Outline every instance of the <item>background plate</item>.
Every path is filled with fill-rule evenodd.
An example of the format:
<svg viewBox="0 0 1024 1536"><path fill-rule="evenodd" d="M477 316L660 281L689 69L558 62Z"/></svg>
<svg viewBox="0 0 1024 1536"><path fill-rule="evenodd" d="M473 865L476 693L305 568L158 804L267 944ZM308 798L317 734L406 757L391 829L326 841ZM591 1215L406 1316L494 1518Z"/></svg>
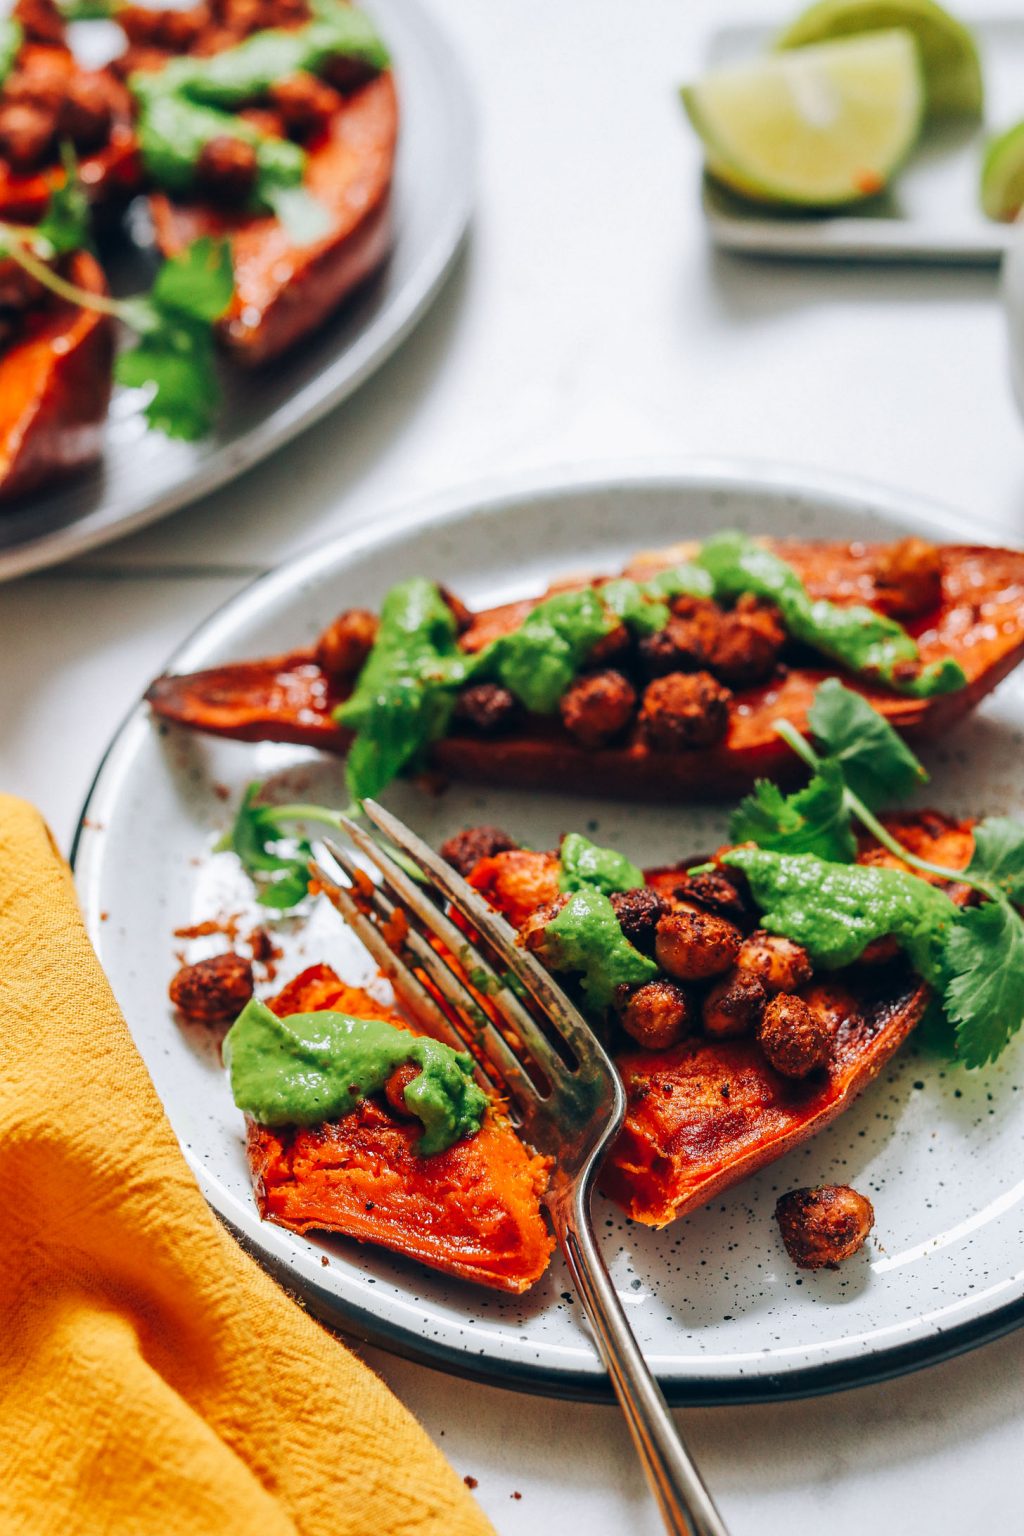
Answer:
<svg viewBox="0 0 1024 1536"><path fill-rule="evenodd" d="M146 429L130 391L115 391L104 458L94 470L60 488L0 512L0 581L60 561L145 525L229 481L277 449L345 399L391 354L427 308L458 250L468 224L473 189L474 121L470 92L446 36L416 0L367 0L366 6L392 50L401 114L393 193L395 244L387 264L339 313L293 353L254 374L224 369L224 406L215 431L198 443L175 442ZM116 287L120 266L137 269L142 263L123 257L113 273Z"/></svg>
<svg viewBox="0 0 1024 1536"><path fill-rule="evenodd" d="M783 1396L876 1378L953 1352L1015 1325L1024 1304L1021 1252L1024 1145L1020 1043L984 1075L954 1070L910 1045L849 1113L811 1143L663 1233L645 1231L599 1200L596 1222L618 1291L667 1392L680 1403ZM209 852L247 780L271 777L286 798L344 802L339 763L302 748L221 742L154 726L140 705L116 738L98 774L77 838L76 873L89 931L187 1158L212 1206L271 1269L321 1314L350 1332L444 1368L544 1392L601 1398L608 1390L560 1258L530 1296L504 1299L351 1241L305 1240L259 1221L250 1192L240 1123L206 1031L182 1031L173 1020L165 994L179 948L195 958L225 947L225 940L175 941L171 930L229 912L259 917L233 855ZM598 477L419 508L386 525L356 530L261 579L214 616L172 660L177 671L279 650L308 641L345 605L375 603L393 581L424 572L442 579L476 605L540 589L556 572L613 569L634 550L732 525L772 534L868 539L916 531L952 539L959 531L947 515L891 493L774 470L711 465L641 478ZM388 802L433 842L469 821L497 821L538 847L576 826L651 863L709 848L725 833L726 811L638 806L454 787L438 798L399 784ZM971 722L930 751L930 802L958 812L1024 811L1020 771L1024 687L1010 679ZM781 1250L772 1214L778 1192L824 1180L851 1182L874 1200L878 1220L873 1242L839 1272L799 1273ZM281 923L282 979L315 959L332 962L352 983L373 980L373 967L329 907L320 902L305 925Z"/></svg>
<svg viewBox="0 0 1024 1536"><path fill-rule="evenodd" d="M979 20L971 26L980 50L986 93L985 124L944 124L931 127L888 193L848 214L806 214L764 210L733 195L707 177L703 182L704 208L715 243L728 250L767 256L997 265L1014 237L1014 227L987 220L980 208L980 184L983 149L988 136L1020 120L1024 112L1024 17ZM712 35L706 61L710 68L748 58L767 48L776 32L762 26L727 27Z"/></svg>

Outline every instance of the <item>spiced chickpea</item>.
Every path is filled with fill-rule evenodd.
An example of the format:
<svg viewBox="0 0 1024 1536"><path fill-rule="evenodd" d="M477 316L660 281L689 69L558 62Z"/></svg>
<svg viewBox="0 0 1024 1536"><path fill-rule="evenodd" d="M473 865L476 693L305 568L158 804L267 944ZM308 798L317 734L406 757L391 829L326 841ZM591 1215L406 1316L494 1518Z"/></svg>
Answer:
<svg viewBox="0 0 1024 1536"><path fill-rule="evenodd" d="M526 917L519 928L517 943L537 956L543 963L548 964L548 959L546 951L547 941L546 931L548 926L564 907L569 899L568 895L560 894L552 900L545 902Z"/></svg>
<svg viewBox="0 0 1024 1536"><path fill-rule="evenodd" d="M708 652L708 666L718 678L732 688L750 687L765 680L774 670L785 635L777 616L777 611L769 605L751 608L738 605L734 611L723 616Z"/></svg>
<svg viewBox="0 0 1024 1536"><path fill-rule="evenodd" d="M907 537L883 549L877 560L875 572L876 602L886 613L898 618L909 618L929 612L940 604L942 596L942 560L940 550L934 545L917 537Z"/></svg>
<svg viewBox="0 0 1024 1536"><path fill-rule="evenodd" d="M715 1040L735 1038L752 1034L758 1027L767 1002L767 994L760 980L755 976L734 970L707 993L702 1003L702 1020L705 1034Z"/></svg>
<svg viewBox="0 0 1024 1536"><path fill-rule="evenodd" d="M379 623L375 615L363 609L350 609L341 613L319 637L316 647L316 659L323 671L336 683L350 683L358 675L371 651L377 635Z"/></svg>
<svg viewBox="0 0 1024 1536"><path fill-rule="evenodd" d="M55 121L52 115L40 107L27 103L15 102L8 104L0 103L0 154L17 173L31 171L49 155L55 140Z"/></svg>
<svg viewBox="0 0 1024 1536"><path fill-rule="evenodd" d="M248 959L232 951L181 968L170 982L169 997L181 1015L192 1022L217 1023L233 1019L253 996L254 986L252 966Z"/></svg>
<svg viewBox="0 0 1024 1536"><path fill-rule="evenodd" d="M737 967L746 973L755 975L762 983L769 994L796 991L812 977L812 967L809 955L802 946L784 937L757 930L744 940L737 957Z"/></svg>
<svg viewBox="0 0 1024 1536"><path fill-rule="evenodd" d="M655 958L670 976L683 981L698 981L718 976L731 968L735 961L741 945L741 935L734 925L717 916L699 911L676 910L658 920L655 938Z"/></svg>
<svg viewBox="0 0 1024 1536"><path fill-rule="evenodd" d="M58 131L61 136L70 139L78 150L85 153L99 148L105 141L109 133L113 114L113 109L108 82L100 74L80 73L69 78L58 118Z"/></svg>
<svg viewBox="0 0 1024 1536"><path fill-rule="evenodd" d="M787 1078L800 1079L825 1066L831 1057L832 1036L825 1019L801 998L779 993L765 1007L757 1028L758 1041L770 1065Z"/></svg>
<svg viewBox="0 0 1024 1536"><path fill-rule="evenodd" d="M728 730L730 693L707 672L700 671L692 674L672 673L651 682L645 691L639 719L642 735L649 745L658 750L670 752L710 747L722 740Z"/></svg>
<svg viewBox="0 0 1024 1536"><path fill-rule="evenodd" d="M646 953L653 952L657 925L660 919L671 911L668 902L649 886L643 886L633 890L613 893L610 897L612 907L624 935L634 947Z"/></svg>
<svg viewBox="0 0 1024 1536"><path fill-rule="evenodd" d="M867 1239L875 1220L871 1201L848 1185L824 1185L790 1191L777 1201L775 1213L784 1245L789 1256L799 1267L809 1269L834 1268L857 1252Z"/></svg>
<svg viewBox="0 0 1024 1536"><path fill-rule="evenodd" d="M740 924L750 925L750 912L746 900L730 876L721 870L709 870L685 875L675 887L673 894L677 900L687 905L693 905Z"/></svg>
<svg viewBox="0 0 1024 1536"><path fill-rule="evenodd" d="M255 146L227 133L210 139L204 144L197 160L195 172L197 185L206 194L231 203L242 203L249 197L254 188L258 172L257 154Z"/></svg>
<svg viewBox="0 0 1024 1536"><path fill-rule="evenodd" d="M487 824L465 829L446 840L440 847L440 856L450 864L464 877L469 875L481 859L515 849L517 845L514 839L501 828Z"/></svg>
<svg viewBox="0 0 1024 1536"><path fill-rule="evenodd" d="M677 1043L693 1030L695 1011L688 995L681 987L670 981L656 980L639 987L632 995L620 1013L620 1020L623 1030L642 1047L649 1050L664 1050Z"/></svg>
<svg viewBox="0 0 1024 1536"><path fill-rule="evenodd" d="M289 135L306 139L323 130L342 104L339 94L323 81L304 70L282 78L272 85L269 94L270 103L281 115Z"/></svg>
<svg viewBox="0 0 1024 1536"><path fill-rule="evenodd" d="M483 735L493 735L510 726L517 720L521 711L513 693L497 683L483 682L470 685L460 691L456 698L452 718L454 723L468 726Z"/></svg>
<svg viewBox="0 0 1024 1536"><path fill-rule="evenodd" d="M609 669L581 676L571 685L562 697L559 705L562 721L569 733L584 746L591 748L600 747L622 733L632 720L637 704L636 693L628 679L620 672Z"/></svg>
<svg viewBox="0 0 1024 1536"><path fill-rule="evenodd" d="M64 46L66 38L66 22L54 0L16 0L12 13L13 18L21 25L25 39L30 42L54 46Z"/></svg>

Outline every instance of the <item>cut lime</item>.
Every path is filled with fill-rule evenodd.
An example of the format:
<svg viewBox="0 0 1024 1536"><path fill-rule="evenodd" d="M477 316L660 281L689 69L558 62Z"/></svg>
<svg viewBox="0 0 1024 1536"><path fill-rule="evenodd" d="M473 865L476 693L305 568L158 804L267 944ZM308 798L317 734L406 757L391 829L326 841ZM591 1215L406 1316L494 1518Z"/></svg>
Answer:
<svg viewBox="0 0 1024 1536"><path fill-rule="evenodd" d="M779 50L795 49L857 34L903 27L912 33L921 52L928 114L933 117L980 115L983 105L983 81L977 49L971 32L933 0L818 0L783 32L775 44Z"/></svg>
<svg viewBox="0 0 1024 1536"><path fill-rule="evenodd" d="M998 221L1009 222L1017 218L1024 206L1024 121L992 140L987 147L982 167L981 188L982 207L988 217Z"/></svg>
<svg viewBox="0 0 1024 1536"><path fill-rule="evenodd" d="M923 89L917 47L908 31L894 30L764 57L743 65L721 69L682 91L683 105L705 145L709 172L735 190L757 200L809 207L832 207L881 192L915 142L923 114Z"/></svg>

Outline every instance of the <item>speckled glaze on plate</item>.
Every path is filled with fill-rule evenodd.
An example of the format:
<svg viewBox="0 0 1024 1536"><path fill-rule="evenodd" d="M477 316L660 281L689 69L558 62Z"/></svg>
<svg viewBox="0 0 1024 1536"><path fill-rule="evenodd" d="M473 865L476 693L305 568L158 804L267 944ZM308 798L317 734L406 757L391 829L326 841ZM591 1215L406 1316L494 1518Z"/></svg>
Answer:
<svg viewBox="0 0 1024 1536"><path fill-rule="evenodd" d="M307 340L270 366L251 372L227 366L222 369L223 405L213 432L197 443L176 442L145 428L135 391L114 390L103 458L96 467L47 492L26 497L0 511L0 581L65 560L149 524L237 477L303 431L348 397L383 364L427 310L459 251L469 220L473 197L475 138L472 100L455 51L431 12L413 0L366 0L366 8L390 46L399 96L400 120L392 199L395 244L385 265ZM152 269L144 257L120 250L110 272L115 291L136 292L152 280ZM94 23L87 23L83 51L100 52L91 62L103 62L117 47L104 50Z"/></svg>
<svg viewBox="0 0 1024 1536"><path fill-rule="evenodd" d="M604 1201L596 1212L611 1270L644 1348L673 1400L700 1403L797 1395L880 1378L969 1347L1024 1320L1022 1043L983 1075L955 1070L912 1043L852 1109L818 1138L661 1234L635 1226ZM525 1299L505 1299L352 1241L303 1239L259 1220L250 1191L239 1116L206 1035L177 1027L165 996L178 948L194 959L226 946L224 939L175 940L171 930L227 912L259 918L233 855L210 853L232 805L249 779L272 777L288 797L343 802L340 764L303 748L218 742L155 726L140 705L117 736L98 774L77 839L76 874L90 932L185 1153L209 1201L258 1257L316 1311L346 1331L447 1369L530 1390L595 1399L609 1392L560 1259ZM635 476L600 474L470 496L356 530L261 579L211 618L169 663L181 671L308 642L344 605L374 603L393 581L415 574L435 575L476 604L536 591L559 572L613 569L634 550L731 526L781 535L871 539L917 531L938 538L986 536L934 508L875 488L767 468L701 464ZM725 833L726 809L646 807L455 786L438 798L399 784L388 802L433 842L474 819L498 822L537 847L576 827L651 864L710 848ZM971 720L927 753L933 779L925 801L959 812L1024 813L1020 771L1024 686L1011 678ZM772 1208L780 1191L825 1180L853 1183L874 1201L878 1223L868 1247L836 1273L800 1274L779 1244ZM319 903L305 924L281 923L282 979L314 960L328 960L351 982L373 982L373 967L328 906Z"/></svg>

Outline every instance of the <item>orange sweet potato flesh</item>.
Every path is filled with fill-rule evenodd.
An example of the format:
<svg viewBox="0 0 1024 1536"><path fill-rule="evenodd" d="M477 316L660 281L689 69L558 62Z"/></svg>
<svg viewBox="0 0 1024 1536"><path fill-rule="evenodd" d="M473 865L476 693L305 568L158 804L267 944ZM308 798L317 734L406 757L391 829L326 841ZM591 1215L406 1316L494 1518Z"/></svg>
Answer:
<svg viewBox="0 0 1024 1536"><path fill-rule="evenodd" d="M342 1120L314 1128L270 1128L247 1122L247 1152L260 1216L297 1232L327 1231L378 1244L449 1274L510 1293L524 1293L545 1271L554 1243L539 1208L548 1170L544 1160L529 1153L497 1111L489 1111L478 1134L426 1159L412 1150L421 1130L418 1121L397 1119L383 1101L367 1100ZM409 1022L357 989L347 988L327 966L314 966L300 975L269 1004L279 1015L334 1009L366 1017L381 1017L409 1029Z"/></svg>
<svg viewBox="0 0 1024 1536"><path fill-rule="evenodd" d="M15 344L0 355L0 501L8 501L87 465L99 457L111 390L113 347L111 319L56 299L29 315ZM71 259L68 271L72 281L94 293L106 292L102 271L90 254L78 252Z"/></svg>
<svg viewBox="0 0 1024 1536"><path fill-rule="evenodd" d="M220 334L237 361L252 365L266 363L318 328L346 297L383 263L391 246L390 192L398 125L398 106L391 72L380 75L345 99L322 142L311 147L304 185L328 210L332 224L327 234L309 246L295 247L281 223L271 216L233 215L201 203L181 204L160 193L149 198L158 242L165 255L174 255L200 236L231 236L236 291L230 310L220 325Z"/></svg>
<svg viewBox="0 0 1024 1536"><path fill-rule="evenodd" d="M91 201L99 204L127 199L141 184L142 170L134 128L132 100L126 88L106 70L84 71L67 49L28 44L19 52L19 64L31 66L33 56L44 56L51 68L64 67L69 77L73 73L85 78L101 77L116 110L107 142L99 149L80 158L78 166L79 177ZM35 222L42 216L52 191L66 182L66 172L56 156L52 164L30 173L17 172L0 157L0 220Z"/></svg>
<svg viewBox="0 0 1024 1536"><path fill-rule="evenodd" d="M654 751L638 738L623 745L588 751L573 741L556 718L531 717L522 729L492 740L469 734L451 734L432 748L430 765L450 777L528 789L574 790L635 799L733 798L760 776L787 778L800 770L796 758L774 733L774 721L784 717L803 730L815 689L822 679L842 669L824 666L796 667L770 685L737 691L726 738L715 748L672 753ZM938 610L912 625L925 662L949 654L959 661L969 681L962 690L930 699L910 699L848 679L904 734L918 739L942 733L972 708L1024 658L1024 553L994 548L946 545L942 550L943 600ZM147 696L156 714L191 728L240 739L295 742L343 752L350 737L333 721L331 711L344 698L307 649L268 659L227 666L188 676L164 676L154 682ZM769 544L798 571L814 597L870 603L875 595L873 572L881 546L768 540ZM479 613L462 641L471 650L519 624L536 599ZM679 547L636 559L627 572L640 577L677 562L689 551Z"/></svg>

